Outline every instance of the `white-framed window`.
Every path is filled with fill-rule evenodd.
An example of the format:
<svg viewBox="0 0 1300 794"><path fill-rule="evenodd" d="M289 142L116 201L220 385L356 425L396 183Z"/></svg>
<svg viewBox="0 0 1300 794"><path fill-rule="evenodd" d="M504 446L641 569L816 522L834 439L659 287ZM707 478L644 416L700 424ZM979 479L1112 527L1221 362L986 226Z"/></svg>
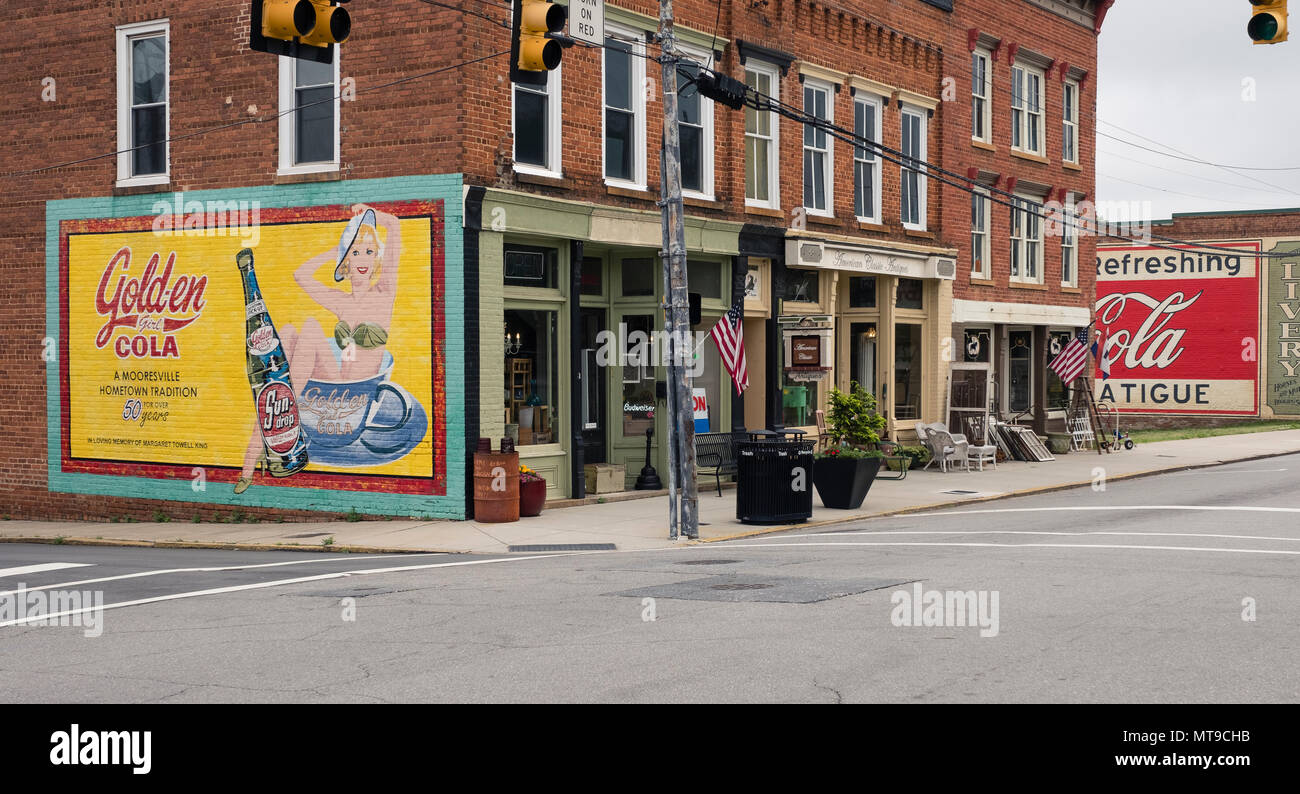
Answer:
<svg viewBox="0 0 1300 794"><path fill-rule="evenodd" d="M1043 73L1023 64L1017 64L1012 67L1012 92L1011 99L1012 121L1012 149L1038 155L1042 155L1044 150L1043 131L1043 108L1042 89L1044 78Z"/></svg>
<svg viewBox="0 0 1300 794"><path fill-rule="evenodd" d="M644 35L634 30L606 24L606 45L603 50L603 103L604 175L607 184L644 190L646 186L645 105L645 50Z"/></svg>
<svg viewBox="0 0 1300 794"><path fill-rule="evenodd" d="M900 115L901 131L901 149L904 163L909 163L913 167L901 166L901 220L906 229L925 230L927 222L927 189L924 162L927 156L927 123L928 113L926 109L904 105Z"/></svg>
<svg viewBox="0 0 1300 794"><path fill-rule="evenodd" d="M1077 232L1075 225L1077 221L1076 214L1067 206L1061 210L1062 225L1061 240L1061 281L1063 287L1077 287L1078 269Z"/></svg>
<svg viewBox="0 0 1300 794"><path fill-rule="evenodd" d="M1010 277L1012 281L1031 283L1042 283L1042 257L1043 241L1041 215L1043 208L1037 201L1026 197L1018 196L1012 200L1013 205L1010 209Z"/></svg>
<svg viewBox="0 0 1300 794"><path fill-rule="evenodd" d="M681 52L695 63L684 61L679 65L678 84L678 109L682 183L683 193L691 197L712 200L714 196L713 172L714 162L714 102L700 95L695 85L686 83L699 75L699 64L707 63L711 60L707 51L680 46Z"/></svg>
<svg viewBox="0 0 1300 794"><path fill-rule="evenodd" d="M339 132L340 128L339 87L339 67L341 48L335 46L333 63L327 64L279 56L279 106L284 112L279 118L279 174L288 174L336 171L339 167Z"/></svg>
<svg viewBox="0 0 1300 794"><path fill-rule="evenodd" d="M868 147L854 147L854 196L855 214L861 222L880 223L881 172L880 161L875 150ZM854 136L879 143L881 138L882 101L878 98L859 91L854 99Z"/></svg>
<svg viewBox="0 0 1300 794"><path fill-rule="evenodd" d="M169 183L169 20L165 19L116 27L118 113L117 117L118 187Z"/></svg>
<svg viewBox="0 0 1300 794"><path fill-rule="evenodd" d="M807 213L825 216L833 216L833 141L826 131L806 124L804 128L803 145L803 203ZM834 89L830 84L805 77L803 88L803 107L806 114L829 123L834 123Z"/></svg>
<svg viewBox="0 0 1300 794"><path fill-rule="evenodd" d="M746 205L775 209L780 207L779 178L779 117L773 112L763 112L747 106L745 112ZM750 61L745 67L745 79L747 86L761 94L771 97L774 102L779 100L779 71L774 67Z"/></svg>
<svg viewBox="0 0 1300 794"><path fill-rule="evenodd" d="M562 174L562 141L561 66L549 72L546 86L514 84L512 100L513 128L513 158L515 171L559 178Z"/></svg>
<svg viewBox="0 0 1300 794"><path fill-rule="evenodd" d="M1062 157L1065 162L1075 164L1079 162L1078 141L1079 85L1073 81L1065 81L1063 85L1063 128Z"/></svg>
<svg viewBox="0 0 1300 794"><path fill-rule="evenodd" d="M986 50L976 49L972 54L972 139L984 142L991 142L991 123L992 119L991 108L992 61L991 54Z"/></svg>
<svg viewBox="0 0 1300 794"><path fill-rule="evenodd" d="M975 188L971 194L971 247L972 253L971 278L988 280L991 276L990 213L990 199L986 190Z"/></svg>

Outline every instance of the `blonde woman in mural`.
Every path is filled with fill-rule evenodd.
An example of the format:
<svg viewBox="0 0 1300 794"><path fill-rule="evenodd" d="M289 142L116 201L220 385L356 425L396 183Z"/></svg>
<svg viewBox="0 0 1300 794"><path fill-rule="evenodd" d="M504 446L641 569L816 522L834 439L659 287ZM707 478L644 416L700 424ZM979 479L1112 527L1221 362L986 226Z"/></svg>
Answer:
<svg viewBox="0 0 1300 794"><path fill-rule="evenodd" d="M306 294L331 313L338 320L329 335L315 318L308 317L299 328L287 323L279 332L290 367L290 376L301 411L303 390L310 379L326 381L357 381L377 375L383 366L394 306L401 249L399 218L358 203L336 247L305 262L293 273L296 282ZM255 421L234 493L242 493L252 484L254 471L264 455L263 441ZM323 266L332 264L334 282L348 281L351 290L325 286L315 276Z"/></svg>

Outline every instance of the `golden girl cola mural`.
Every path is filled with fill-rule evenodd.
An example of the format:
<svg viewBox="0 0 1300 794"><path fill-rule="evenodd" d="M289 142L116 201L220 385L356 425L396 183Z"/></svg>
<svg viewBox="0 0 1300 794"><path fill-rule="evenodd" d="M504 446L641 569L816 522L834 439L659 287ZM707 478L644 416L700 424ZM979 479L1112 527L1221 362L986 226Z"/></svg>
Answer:
<svg viewBox="0 0 1300 794"><path fill-rule="evenodd" d="M255 237L222 234L207 223L161 224L152 215L58 221L58 306L59 331L57 476L52 465L51 489L120 492L121 478L108 485L78 475L178 480L193 487L167 490L165 498L345 510L342 491L376 495L346 503L373 512L431 512L428 497L448 495L445 220L443 200L408 200L262 210Z"/></svg>

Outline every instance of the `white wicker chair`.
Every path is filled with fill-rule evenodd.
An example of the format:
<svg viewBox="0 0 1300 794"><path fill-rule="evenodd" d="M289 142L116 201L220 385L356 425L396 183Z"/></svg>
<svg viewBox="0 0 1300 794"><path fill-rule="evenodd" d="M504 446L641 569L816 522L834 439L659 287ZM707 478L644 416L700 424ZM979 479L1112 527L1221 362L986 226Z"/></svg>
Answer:
<svg viewBox="0 0 1300 794"><path fill-rule="evenodd" d="M934 458L939 460L942 471L946 473L950 467L959 464L969 472L968 442L962 434L953 434L943 428L942 424L928 426L927 431L928 444Z"/></svg>

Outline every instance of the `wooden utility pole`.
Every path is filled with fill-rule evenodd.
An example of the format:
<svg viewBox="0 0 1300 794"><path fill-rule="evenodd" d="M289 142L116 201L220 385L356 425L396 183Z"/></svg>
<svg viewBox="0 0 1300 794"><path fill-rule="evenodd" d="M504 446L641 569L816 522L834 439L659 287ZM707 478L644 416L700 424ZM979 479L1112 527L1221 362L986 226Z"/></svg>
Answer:
<svg viewBox="0 0 1300 794"><path fill-rule="evenodd" d="M683 535L688 538L698 538L698 500L694 446L694 414L689 371L686 366L694 352L689 321L687 275L678 119L677 71L679 59L674 33L672 0L660 0L660 41L662 57L664 127L661 186L662 190L661 202L666 245L661 257L665 273L665 329L669 347L668 385L670 413L667 419L668 442L677 466L670 466L670 479L675 475L680 505L670 498L670 508ZM670 517L670 537L674 537L672 521Z"/></svg>

